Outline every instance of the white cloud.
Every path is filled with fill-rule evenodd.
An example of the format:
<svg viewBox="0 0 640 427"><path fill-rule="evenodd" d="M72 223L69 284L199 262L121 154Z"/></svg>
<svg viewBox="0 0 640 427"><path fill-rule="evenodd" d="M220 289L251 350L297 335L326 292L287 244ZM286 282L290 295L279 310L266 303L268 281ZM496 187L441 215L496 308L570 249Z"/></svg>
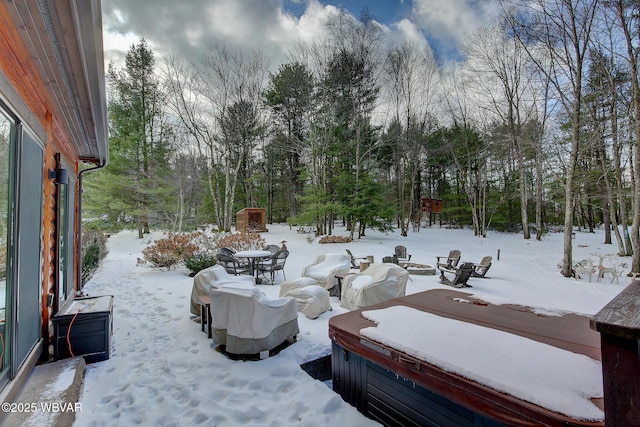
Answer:
<svg viewBox="0 0 640 427"><path fill-rule="evenodd" d="M246 53L260 50L269 61L273 70L287 60L287 53L301 42L314 42L322 39L326 30L325 25L329 17L341 11L335 6L322 4L317 0L299 0L307 7L300 17L289 15L284 7L284 0L190 0L186 1L164 0L103 0L105 55L108 60L121 61L126 51L141 36L146 38L158 59L174 53L190 61L198 61L212 43L222 43L232 50L241 50ZM440 51L445 63L449 53L456 53L466 34L496 16L498 8L495 0L413 0L411 16L383 27L391 43L409 40L421 47L428 47L434 39L439 43L433 50Z"/></svg>
<svg viewBox="0 0 640 427"><path fill-rule="evenodd" d="M449 48L456 49L461 45L467 35L479 27L494 19L499 13L499 6L495 0L414 0L412 15L417 25L428 37L436 39L445 44L450 44Z"/></svg>
<svg viewBox="0 0 640 427"><path fill-rule="evenodd" d="M121 60L127 50L141 36L147 39L157 58L172 54L178 54L189 60L197 60L204 54L211 43L223 43L231 50L262 51L274 66L283 62L287 52L301 41L308 42L320 39L324 33L324 24L329 16L339 12L334 6L323 6L316 0L309 0L304 14L299 18L289 15L283 7L283 0L262 0L258 2L250 0L193 0L178 2L172 0L140 1L132 2L128 0L103 0L105 55L108 60Z"/></svg>
<svg viewBox="0 0 640 427"><path fill-rule="evenodd" d="M390 34L391 42L401 43L405 41L414 43L421 48L430 48L429 44L420 30L413 22L407 19L404 19L393 26L393 30Z"/></svg>

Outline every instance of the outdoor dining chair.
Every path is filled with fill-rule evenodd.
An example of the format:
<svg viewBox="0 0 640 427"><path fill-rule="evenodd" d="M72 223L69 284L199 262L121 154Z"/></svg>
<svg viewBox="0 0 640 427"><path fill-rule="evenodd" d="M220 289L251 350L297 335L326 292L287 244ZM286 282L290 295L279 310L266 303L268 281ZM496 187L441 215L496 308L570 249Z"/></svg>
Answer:
<svg viewBox="0 0 640 427"><path fill-rule="evenodd" d="M269 257L261 260L257 267L260 273L264 275L269 272L270 276L270 280L273 285L275 275L279 271L281 271L285 280L286 280L286 276L284 272L285 263L290 251L285 250L279 250L273 254Z"/></svg>
<svg viewBox="0 0 640 427"><path fill-rule="evenodd" d="M222 265L229 274L238 275L246 274L250 274L250 268L246 265L242 264L238 259L233 256L228 255L221 253L216 255L219 264Z"/></svg>

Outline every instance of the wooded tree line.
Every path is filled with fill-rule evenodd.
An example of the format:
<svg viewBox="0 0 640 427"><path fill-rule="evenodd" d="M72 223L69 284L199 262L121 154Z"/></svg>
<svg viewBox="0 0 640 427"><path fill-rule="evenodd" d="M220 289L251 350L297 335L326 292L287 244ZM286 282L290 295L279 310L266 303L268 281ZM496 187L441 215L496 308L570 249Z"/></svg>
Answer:
<svg viewBox="0 0 640 427"><path fill-rule="evenodd" d="M334 221L344 221L354 239L363 236L367 228L388 229L397 225L403 235L431 220L454 226L472 226L477 236L485 236L488 228L522 233L523 237L540 239L549 226L564 229L563 275L569 276L573 265L571 234L575 226L591 230L604 223L608 244L615 238L619 255L633 255L632 272L640 272L640 87L638 72L640 2L625 0L502 0L502 18L468 36L464 49L465 61L454 66L437 61L429 47L413 41L388 42L383 28L364 12L358 21L343 13L328 20L326 39L298 46L274 72L262 52L238 52L221 45L207 46L201 59L193 64L175 54L158 63L144 38L129 48L123 69L109 68L110 164L101 172L86 176L85 208L91 216L105 215L108 222L135 222L141 236L151 226L182 230L193 229L200 223L215 223L220 230L230 230L237 211L245 207L266 207L269 221L316 225L319 234L331 234ZM423 197L444 199L444 213L424 217L419 203Z"/></svg>

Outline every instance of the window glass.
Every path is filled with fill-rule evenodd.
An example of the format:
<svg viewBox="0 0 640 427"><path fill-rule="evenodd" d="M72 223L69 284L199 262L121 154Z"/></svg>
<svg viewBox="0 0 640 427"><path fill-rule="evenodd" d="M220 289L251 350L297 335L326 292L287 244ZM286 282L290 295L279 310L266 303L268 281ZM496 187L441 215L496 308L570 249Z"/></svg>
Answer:
<svg viewBox="0 0 640 427"><path fill-rule="evenodd" d="M59 193L59 200L58 204L59 210L58 235L59 277L58 288L59 307L63 303L66 298L68 288L67 283L69 279L66 276L66 272L68 271L67 246L70 242L67 242L68 230L68 199L67 194L68 190L68 186L63 184L59 184L57 190Z"/></svg>
<svg viewBox="0 0 640 427"><path fill-rule="evenodd" d="M5 377L9 366L9 343L8 334L10 299L10 281L8 280L9 248L10 213L11 209L10 200L10 175L12 159L12 151L15 135L15 122L0 109L0 380Z"/></svg>

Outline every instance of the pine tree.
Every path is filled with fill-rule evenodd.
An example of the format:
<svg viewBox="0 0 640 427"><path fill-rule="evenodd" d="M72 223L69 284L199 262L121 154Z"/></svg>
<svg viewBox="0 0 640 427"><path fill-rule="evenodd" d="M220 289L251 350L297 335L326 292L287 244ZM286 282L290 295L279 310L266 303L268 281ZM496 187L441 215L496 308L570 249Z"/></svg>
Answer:
<svg viewBox="0 0 640 427"><path fill-rule="evenodd" d="M163 95L154 72L154 57L145 40L141 38L139 43L132 45L127 53L124 68L119 71L110 63L108 74L110 94L108 106L110 140L110 162L103 173L91 177L87 184L90 191L87 196L88 210L108 215L111 220L120 221L135 220L140 238L149 231L149 222L165 222L171 215L173 193L169 178L171 173L169 161L171 132L165 121L163 109Z"/></svg>

